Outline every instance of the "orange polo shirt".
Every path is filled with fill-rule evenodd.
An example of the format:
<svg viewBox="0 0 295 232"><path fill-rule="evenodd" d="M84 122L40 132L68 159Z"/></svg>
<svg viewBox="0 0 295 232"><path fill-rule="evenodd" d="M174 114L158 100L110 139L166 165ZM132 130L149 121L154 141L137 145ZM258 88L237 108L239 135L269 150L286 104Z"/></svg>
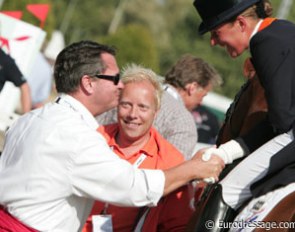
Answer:
<svg viewBox="0 0 295 232"><path fill-rule="evenodd" d="M143 148L127 159L119 148L115 140L115 137L118 132L118 124L111 124L113 125L100 126L98 130L106 139L109 145L120 158L124 159L133 164L137 161L142 154L147 155L143 162L139 166L139 168L146 169L167 169L182 163L184 159L181 153L158 133L155 128L150 128L150 138ZM152 208L149 214L152 216L155 230L147 230L150 231L157 231L156 224L159 225L163 222L169 222L169 227L173 226L173 221L180 225L174 225L178 227L186 228L185 227L192 213L191 209L189 206L190 196L189 187L184 187L180 190L174 192L161 200L157 207ZM129 232L133 230L136 222L137 222L139 214L142 212L142 208L120 207L109 205L106 213L112 215L113 229L115 231ZM92 215L97 215L101 214L104 208L105 204L101 202L95 202L91 213L87 220L82 232L92 232L92 224L91 219ZM160 220L160 212L165 212L166 218ZM177 209L177 216L179 220L175 218L175 213L172 212L175 206ZM170 215L173 219L172 221L169 219ZM169 210L172 213L169 215Z"/></svg>

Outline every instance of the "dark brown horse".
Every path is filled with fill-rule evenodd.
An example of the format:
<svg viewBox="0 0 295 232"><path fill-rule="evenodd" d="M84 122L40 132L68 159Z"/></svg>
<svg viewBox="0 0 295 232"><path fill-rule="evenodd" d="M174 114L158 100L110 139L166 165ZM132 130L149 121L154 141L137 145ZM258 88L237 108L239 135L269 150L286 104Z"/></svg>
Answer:
<svg viewBox="0 0 295 232"><path fill-rule="evenodd" d="M290 224L289 228L272 228L271 231L284 232L294 232L295 230L295 203L295 192L292 192L280 201L271 211L263 220L265 222L275 222L277 226L281 222L294 222L294 224ZM264 228L258 228L254 231L257 232L263 232L268 231Z"/></svg>

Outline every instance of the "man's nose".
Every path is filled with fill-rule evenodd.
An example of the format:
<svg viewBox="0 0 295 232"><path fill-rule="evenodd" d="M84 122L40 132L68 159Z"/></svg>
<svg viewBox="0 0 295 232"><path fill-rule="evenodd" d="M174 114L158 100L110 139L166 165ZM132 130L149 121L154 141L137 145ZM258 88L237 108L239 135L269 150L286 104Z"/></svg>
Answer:
<svg viewBox="0 0 295 232"><path fill-rule="evenodd" d="M136 106L132 106L129 112L129 116L132 118L136 118L138 114L138 110Z"/></svg>
<svg viewBox="0 0 295 232"><path fill-rule="evenodd" d="M122 81L120 79L117 85L119 89L123 89L124 87L124 85Z"/></svg>

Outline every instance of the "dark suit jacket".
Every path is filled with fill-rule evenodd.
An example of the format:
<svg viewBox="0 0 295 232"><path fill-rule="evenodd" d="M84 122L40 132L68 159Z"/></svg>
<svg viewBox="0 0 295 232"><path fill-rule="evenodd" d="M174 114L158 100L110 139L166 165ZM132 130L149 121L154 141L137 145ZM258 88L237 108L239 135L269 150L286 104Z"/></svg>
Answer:
<svg viewBox="0 0 295 232"><path fill-rule="evenodd" d="M273 134L279 134L287 132L294 127L295 123L295 24L284 20L276 20L269 26L254 35L250 42L250 50L252 58L252 62L254 66L261 83L265 90L266 99L268 104L268 119L264 122L264 126L259 126L246 136L238 139L252 151L264 143L266 139L259 136L254 133L263 133L264 129L268 134L271 128ZM268 191L295 181L295 143L294 141L279 152L271 159L270 168L267 176L256 184L252 186L253 193L257 196L262 194Z"/></svg>

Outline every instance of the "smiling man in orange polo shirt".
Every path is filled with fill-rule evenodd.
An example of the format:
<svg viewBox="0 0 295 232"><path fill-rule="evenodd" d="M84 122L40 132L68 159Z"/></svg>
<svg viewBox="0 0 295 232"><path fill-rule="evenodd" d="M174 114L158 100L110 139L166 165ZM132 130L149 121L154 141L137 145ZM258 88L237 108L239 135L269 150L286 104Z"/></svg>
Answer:
<svg viewBox="0 0 295 232"><path fill-rule="evenodd" d="M122 80L125 86L121 96L118 108L118 123L100 127L99 130L105 137L109 145L118 156L128 161L136 167L148 169L166 169L178 165L184 161L182 154L172 145L161 136L152 125L160 105L162 90L161 85L156 74L152 70L136 65L131 65L124 70ZM144 212L148 212L145 222L142 228L147 231L166 231L172 229L183 231L192 213L192 210L189 205L191 197L189 186L185 186L163 198L160 202L157 207L147 210L147 208L126 208L110 205L100 202L96 202L83 230L85 232L96 231L96 221L105 214L111 215L111 223L114 231L133 231L139 218Z"/></svg>

